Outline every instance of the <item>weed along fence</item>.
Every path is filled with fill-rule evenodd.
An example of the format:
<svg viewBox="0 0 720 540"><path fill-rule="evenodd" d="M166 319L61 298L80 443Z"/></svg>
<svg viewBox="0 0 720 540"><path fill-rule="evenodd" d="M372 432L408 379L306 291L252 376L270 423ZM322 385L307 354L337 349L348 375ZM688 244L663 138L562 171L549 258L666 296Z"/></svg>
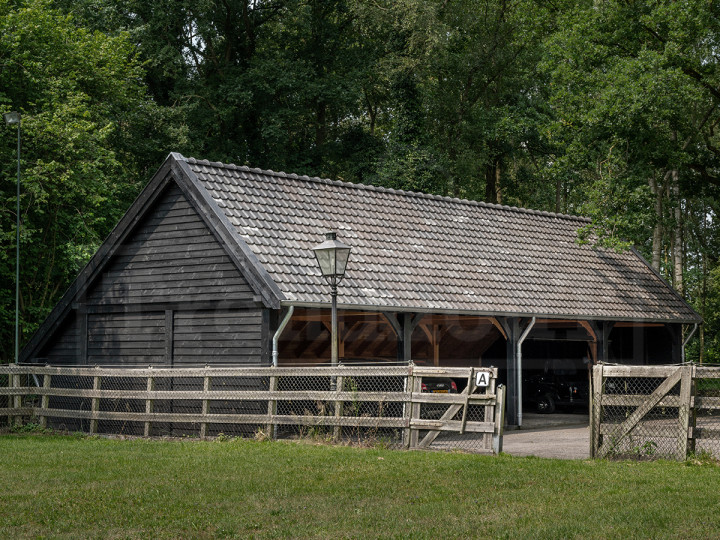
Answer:
<svg viewBox="0 0 720 540"><path fill-rule="evenodd" d="M43 427L92 433L146 436L214 436L311 437L409 448L454 449L490 453L501 448L503 397L503 387L496 384L497 370L493 368L445 368L406 366L269 367L146 368L142 369L86 367L0 366L0 413L10 427L34 423Z"/></svg>
<svg viewBox="0 0 720 540"><path fill-rule="evenodd" d="M638 366L598 365L594 367L591 414L591 456L600 458L611 457L650 459L655 458L686 459L688 455L704 453L720 459L720 368L688 364L676 366Z"/></svg>

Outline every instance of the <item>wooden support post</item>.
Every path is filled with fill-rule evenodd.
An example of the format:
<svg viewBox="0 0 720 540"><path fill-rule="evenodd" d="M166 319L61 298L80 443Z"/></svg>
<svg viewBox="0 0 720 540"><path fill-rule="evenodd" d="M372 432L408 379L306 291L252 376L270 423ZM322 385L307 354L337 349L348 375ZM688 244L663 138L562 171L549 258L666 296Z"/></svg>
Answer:
<svg viewBox="0 0 720 540"><path fill-rule="evenodd" d="M165 365L172 367L174 362L174 311L171 309L165 311Z"/></svg>
<svg viewBox="0 0 720 540"><path fill-rule="evenodd" d="M507 371L506 374L506 400L507 424L513 426L518 426L519 418L519 403L518 372L517 343L521 333L518 318L508 318L506 321L508 338L506 344Z"/></svg>
<svg viewBox="0 0 720 540"><path fill-rule="evenodd" d="M268 402L268 416L270 419L266 427L267 432L269 437L273 439L277 438L277 427L274 422L273 418L277 413L277 400L271 396ZM275 376L269 376L269 391L271 394L277 391L278 383L278 378Z"/></svg>
<svg viewBox="0 0 720 540"><path fill-rule="evenodd" d="M78 349L79 363L82 365L88 365L88 314L84 305L78 311L79 324L78 333Z"/></svg>
<svg viewBox="0 0 720 540"><path fill-rule="evenodd" d="M47 393L51 387L51 375L45 373L43 380L43 388L46 393L43 393L41 400L41 413L39 419L41 428L47 428L47 418L44 412L49 408L49 394Z"/></svg>
<svg viewBox="0 0 720 540"><path fill-rule="evenodd" d="M593 458L597 457L597 453L602 443L600 429L602 414L603 373L604 365L600 364L593 367L593 381L591 390L590 419L590 457Z"/></svg>
<svg viewBox="0 0 720 540"><path fill-rule="evenodd" d="M682 371L680 386L679 423L678 444L678 453L677 458L684 461L687 457L689 447L688 442L690 422L690 413L691 405L693 376L694 366L690 365L684 365L680 368Z"/></svg>
<svg viewBox="0 0 720 540"><path fill-rule="evenodd" d="M343 416L343 401L334 401L334 415L337 421ZM342 433L342 429L339 424L334 426L333 433L333 440L337 442L341 439ZM338 376L336 379L336 392L343 392L344 380L343 376Z"/></svg>
<svg viewBox="0 0 720 540"><path fill-rule="evenodd" d="M97 433L98 426L98 422L96 414L99 410L100 397L94 396L91 401L91 410L92 414L90 422L90 433L93 434ZM96 392L100 391L101 387L101 377L96 375L93 379L93 391Z"/></svg>
<svg viewBox="0 0 720 540"><path fill-rule="evenodd" d="M203 417L207 416L209 412L209 406L211 400L207 399L211 384L210 377L206 375L204 378L203 389L204 398L202 401L202 415ZM200 438L205 440L207 433L207 423L203 420L200 426Z"/></svg>
<svg viewBox="0 0 720 540"><path fill-rule="evenodd" d="M145 404L145 410L146 414L150 414L154 412L154 400L147 396ZM155 391L155 378L152 376L148 376L146 388L148 393ZM146 420L144 424L144 437L151 437L151 420Z"/></svg>

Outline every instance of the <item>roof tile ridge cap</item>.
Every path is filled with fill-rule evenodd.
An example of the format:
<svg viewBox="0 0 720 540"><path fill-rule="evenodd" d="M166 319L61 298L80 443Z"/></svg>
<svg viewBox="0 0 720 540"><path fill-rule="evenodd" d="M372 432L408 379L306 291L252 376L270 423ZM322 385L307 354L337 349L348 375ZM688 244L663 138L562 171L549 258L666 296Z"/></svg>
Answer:
<svg viewBox="0 0 720 540"><path fill-rule="evenodd" d="M591 218L566 214L492 203L426 193L392 188L370 184L364 184L324 178L313 176L293 174L277 171L255 168L228 163L218 162L212 162L208 160L200 160L196 158L185 158L189 163L243 171L289 179L311 181L328 185L334 185L357 189L361 189L383 193L395 194L418 198L431 199L490 208L500 210L588 223L592 222Z"/></svg>

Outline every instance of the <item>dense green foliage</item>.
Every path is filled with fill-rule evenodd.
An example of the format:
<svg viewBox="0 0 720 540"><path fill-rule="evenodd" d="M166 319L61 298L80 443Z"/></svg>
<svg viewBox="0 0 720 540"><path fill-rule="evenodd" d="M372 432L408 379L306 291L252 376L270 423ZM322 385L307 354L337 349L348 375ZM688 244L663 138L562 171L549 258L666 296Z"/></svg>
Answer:
<svg viewBox="0 0 720 540"><path fill-rule="evenodd" d="M0 108L23 113L22 337L25 342L169 151L259 167L591 216L596 219L580 238L612 247L635 245L707 319L705 327L691 357L720 362L720 257L716 222L720 193L718 125L720 121L720 70L717 56L720 22L717 4L701 0L668 3L577 0L375 0L0 0ZM12 343L15 229L14 129L3 126L0 148L1 183L0 250L0 340Z"/></svg>

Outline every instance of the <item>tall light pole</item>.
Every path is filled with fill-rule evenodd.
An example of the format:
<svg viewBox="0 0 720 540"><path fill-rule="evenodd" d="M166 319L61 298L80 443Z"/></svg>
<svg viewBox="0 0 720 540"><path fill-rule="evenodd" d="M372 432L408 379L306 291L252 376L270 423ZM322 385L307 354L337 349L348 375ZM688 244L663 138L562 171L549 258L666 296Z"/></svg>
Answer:
<svg viewBox="0 0 720 540"><path fill-rule="evenodd" d="M16 198L16 278L15 282L16 286L15 291L15 363L17 364L19 360L19 298L20 266L20 173L21 151L21 113L13 111L2 115L7 125L17 125L17 175Z"/></svg>
<svg viewBox="0 0 720 540"><path fill-rule="evenodd" d="M338 363L338 342L337 319L337 285L344 276L351 249L349 246L338 240L335 232L328 232L326 235L326 240L321 244L313 248L322 276L325 277L331 286L331 365L335 367Z"/></svg>

